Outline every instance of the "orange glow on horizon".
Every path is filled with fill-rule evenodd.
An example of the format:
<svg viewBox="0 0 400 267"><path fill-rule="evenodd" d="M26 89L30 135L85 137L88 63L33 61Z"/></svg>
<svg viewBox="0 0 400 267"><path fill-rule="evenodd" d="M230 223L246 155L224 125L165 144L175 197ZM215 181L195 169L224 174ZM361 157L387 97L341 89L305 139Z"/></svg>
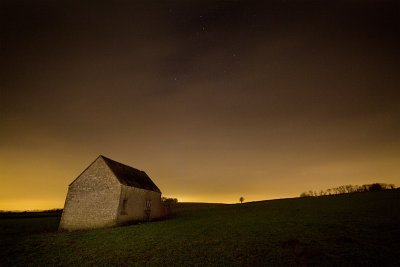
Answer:
<svg viewBox="0 0 400 267"><path fill-rule="evenodd" d="M1 201L0 204L0 210L3 211L39 211L44 210L59 209L63 208L64 204L64 200L56 199L47 199L49 200L43 199L10 199L12 200L5 201Z"/></svg>

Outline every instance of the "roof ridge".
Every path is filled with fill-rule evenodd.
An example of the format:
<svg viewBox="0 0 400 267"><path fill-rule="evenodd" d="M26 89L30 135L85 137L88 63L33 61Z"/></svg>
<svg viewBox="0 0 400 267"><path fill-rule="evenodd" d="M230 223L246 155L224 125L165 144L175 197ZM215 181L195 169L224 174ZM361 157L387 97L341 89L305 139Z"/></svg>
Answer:
<svg viewBox="0 0 400 267"><path fill-rule="evenodd" d="M123 165L132 169L142 172L145 172L141 170L130 166L126 164L116 161L103 155L99 155L99 157L101 157L106 160L122 165Z"/></svg>

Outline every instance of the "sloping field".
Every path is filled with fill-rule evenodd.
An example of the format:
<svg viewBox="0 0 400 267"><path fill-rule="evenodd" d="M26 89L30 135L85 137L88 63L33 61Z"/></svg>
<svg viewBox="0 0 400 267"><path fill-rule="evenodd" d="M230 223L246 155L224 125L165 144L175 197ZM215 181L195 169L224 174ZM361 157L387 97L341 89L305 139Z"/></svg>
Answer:
<svg viewBox="0 0 400 267"><path fill-rule="evenodd" d="M56 233L59 217L14 219L0 219L0 233L1 243L0 252L1 266L46 266L50 265L137 266L149 265L154 266L189 266L198 265L231 266L293 265L354 266L400 266L400 190L381 192L361 193L313 198L303 198L257 202L231 205L180 203L176 209L175 216L170 220L121 227L64 233Z"/></svg>

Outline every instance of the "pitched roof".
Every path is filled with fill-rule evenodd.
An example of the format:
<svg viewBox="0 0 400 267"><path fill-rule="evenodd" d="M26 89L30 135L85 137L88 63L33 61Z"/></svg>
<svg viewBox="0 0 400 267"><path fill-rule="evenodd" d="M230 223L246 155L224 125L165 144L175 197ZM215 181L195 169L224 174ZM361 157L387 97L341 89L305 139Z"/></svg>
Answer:
<svg viewBox="0 0 400 267"><path fill-rule="evenodd" d="M104 156L100 155L117 178L120 182L120 183L125 185L134 187L144 189L161 193L160 189L159 189L145 172L126 165L115 161Z"/></svg>

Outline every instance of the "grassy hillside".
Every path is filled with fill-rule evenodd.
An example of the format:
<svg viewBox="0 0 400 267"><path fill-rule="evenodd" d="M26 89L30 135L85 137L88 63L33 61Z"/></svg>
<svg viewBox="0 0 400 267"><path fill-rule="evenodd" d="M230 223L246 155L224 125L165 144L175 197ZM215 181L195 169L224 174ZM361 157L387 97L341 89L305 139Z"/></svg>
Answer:
<svg viewBox="0 0 400 267"><path fill-rule="evenodd" d="M55 233L59 221L58 217L17 219L0 219L0 233L1 243L0 252L1 266L29 265L34 266L59 265L96 265L105 266L112 265L129 266L134 265L171 266L214 265L218 266L303 265L346 266L351 265L400 266L400 190L382 192L349 194L345 195L268 201L231 205L201 204L178 204L174 218L169 220L121 227L64 233Z"/></svg>

